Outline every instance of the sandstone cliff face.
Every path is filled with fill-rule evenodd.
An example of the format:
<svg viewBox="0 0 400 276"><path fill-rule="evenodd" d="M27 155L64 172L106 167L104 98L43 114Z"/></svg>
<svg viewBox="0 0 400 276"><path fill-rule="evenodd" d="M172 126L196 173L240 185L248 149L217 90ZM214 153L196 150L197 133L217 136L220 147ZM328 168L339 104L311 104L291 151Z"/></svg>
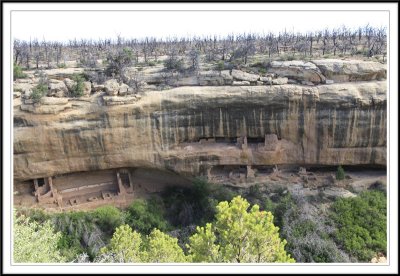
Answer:
<svg viewBox="0 0 400 276"><path fill-rule="evenodd" d="M16 107L14 111L14 180L25 180L74 172L125 167L150 167L166 169L193 176L206 174L215 165L273 165L278 164L309 165L352 165L369 164L386 165L386 81L356 82L314 86L292 85L288 84L276 86L218 86L180 87L166 91L147 91L140 100L119 105L104 105L100 92L83 101L69 99L68 108L56 114L34 114L23 111Z"/></svg>

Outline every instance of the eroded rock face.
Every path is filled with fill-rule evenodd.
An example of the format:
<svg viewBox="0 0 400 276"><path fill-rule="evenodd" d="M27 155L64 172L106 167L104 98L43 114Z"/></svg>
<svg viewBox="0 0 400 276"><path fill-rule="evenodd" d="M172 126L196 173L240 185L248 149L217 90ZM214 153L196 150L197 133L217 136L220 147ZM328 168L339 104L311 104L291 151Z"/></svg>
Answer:
<svg viewBox="0 0 400 276"><path fill-rule="evenodd" d="M129 86L126 84L122 83L119 87L118 95L123 96L127 95L128 94Z"/></svg>
<svg viewBox="0 0 400 276"><path fill-rule="evenodd" d="M204 72L200 72L197 78L197 81L199 85L206 86L216 86L225 85L225 79L228 75L228 80L231 84L232 80L232 77L228 74L230 73L222 75L220 72L214 71L206 71ZM193 85L196 85L195 81Z"/></svg>
<svg viewBox="0 0 400 276"><path fill-rule="evenodd" d="M68 78L64 79L64 82L66 86L70 93L71 92L72 92L76 83L75 81Z"/></svg>
<svg viewBox="0 0 400 276"><path fill-rule="evenodd" d="M64 105L68 103L69 99L67 98L63 98L47 97L43 97L40 99L40 103L43 105Z"/></svg>
<svg viewBox="0 0 400 276"><path fill-rule="evenodd" d="M367 61L344 60L328 59L322 60L313 60L312 62L320 69L322 73L326 78L337 82L362 81L378 80L386 79L386 65L377 62Z"/></svg>
<svg viewBox="0 0 400 276"><path fill-rule="evenodd" d="M255 81L259 80L260 76L258 75L247 73L240 70L233 69L231 73L233 78L240 81L244 81L255 82Z"/></svg>
<svg viewBox="0 0 400 276"><path fill-rule="evenodd" d="M114 96L118 94L119 90L119 83L114 79L113 79L106 81L104 84L105 89L106 93L110 96Z"/></svg>
<svg viewBox="0 0 400 276"><path fill-rule="evenodd" d="M281 77L285 77L291 79L299 81L307 81L316 84L325 83L325 77L321 73L319 69L314 63L302 61L298 61L294 60L295 61L272 61L271 66L268 70L269 73L275 74Z"/></svg>
<svg viewBox="0 0 400 276"><path fill-rule="evenodd" d="M20 82L23 80L18 79L13 85L13 91L25 93L23 92L27 91L31 91L35 85L31 82Z"/></svg>
<svg viewBox="0 0 400 276"><path fill-rule="evenodd" d="M248 81L233 81L232 85L235 86L249 86L250 84L250 82Z"/></svg>
<svg viewBox="0 0 400 276"><path fill-rule="evenodd" d="M51 79L48 86L49 90L47 94L48 96L63 97L68 93L68 90L66 84L62 81Z"/></svg>
<svg viewBox="0 0 400 276"><path fill-rule="evenodd" d="M120 105L132 103L136 102L138 99L134 96L119 97L117 96L104 96L103 99L106 105Z"/></svg>
<svg viewBox="0 0 400 276"><path fill-rule="evenodd" d="M68 98L46 97L42 97L39 103L34 104L29 102L29 100L26 100L25 103L20 106L21 110L24 111L30 112L36 114L56 114L67 109L72 107L72 106L69 102Z"/></svg>
<svg viewBox="0 0 400 276"><path fill-rule="evenodd" d="M288 84L267 86L217 86L181 87L165 91L149 91L140 97L117 97L105 96L106 104L99 104L97 100L89 101L70 99L65 103L47 105L43 103L39 106L32 105L28 108L63 109L57 114L50 115L28 113L18 109L14 109L14 180L24 180L75 172L127 167L150 167L169 170L192 176L206 175L211 167L223 165L274 165L284 164L305 165L309 164L332 165L354 165L371 164L386 165L386 81L347 83L313 86L293 85ZM120 104L125 98L130 102Z"/></svg>
<svg viewBox="0 0 400 276"><path fill-rule="evenodd" d="M92 87L92 92L100 92L105 90L105 86L104 85L94 84Z"/></svg>
<svg viewBox="0 0 400 276"><path fill-rule="evenodd" d="M356 194L353 193L343 188L337 187L331 187L324 189L323 192L322 192L324 196L332 198L347 198L356 197Z"/></svg>
<svg viewBox="0 0 400 276"><path fill-rule="evenodd" d="M284 77L285 78L279 78L272 80L272 84L278 85L287 84L288 82L288 78Z"/></svg>
<svg viewBox="0 0 400 276"><path fill-rule="evenodd" d="M92 90L91 82L87 81L85 82L84 83L84 87L83 92L84 96L89 96Z"/></svg>

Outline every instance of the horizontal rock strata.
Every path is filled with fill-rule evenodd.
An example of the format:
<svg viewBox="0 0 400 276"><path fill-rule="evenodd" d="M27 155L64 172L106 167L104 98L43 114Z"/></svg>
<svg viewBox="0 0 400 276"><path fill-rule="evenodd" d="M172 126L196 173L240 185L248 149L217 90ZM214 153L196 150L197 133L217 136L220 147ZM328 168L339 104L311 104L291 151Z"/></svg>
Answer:
<svg viewBox="0 0 400 276"><path fill-rule="evenodd" d="M125 97L107 96L84 100L55 98L51 100L44 98L41 105L22 105L14 110L14 180L25 180L76 172L127 167L141 167L158 168L192 176L205 175L211 167L223 165L276 165L283 164L358 165L367 164L386 165L386 81L339 83L311 86L290 84L253 86L212 86L180 87L164 91L148 91L140 97ZM254 81L250 76L237 74L228 81ZM113 89L106 90L113 96L117 90ZM24 108L32 108L31 113L24 111ZM53 114L38 114L34 113L57 113ZM310 70L316 69L310 64Z"/></svg>

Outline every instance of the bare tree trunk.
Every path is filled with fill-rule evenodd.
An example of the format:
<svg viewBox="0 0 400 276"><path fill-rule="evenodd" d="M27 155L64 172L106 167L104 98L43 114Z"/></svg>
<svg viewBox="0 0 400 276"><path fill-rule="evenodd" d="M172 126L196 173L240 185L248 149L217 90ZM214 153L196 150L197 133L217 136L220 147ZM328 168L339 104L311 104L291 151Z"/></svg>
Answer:
<svg viewBox="0 0 400 276"><path fill-rule="evenodd" d="M26 59L26 66L28 70L30 68L29 59L29 55L27 52Z"/></svg>

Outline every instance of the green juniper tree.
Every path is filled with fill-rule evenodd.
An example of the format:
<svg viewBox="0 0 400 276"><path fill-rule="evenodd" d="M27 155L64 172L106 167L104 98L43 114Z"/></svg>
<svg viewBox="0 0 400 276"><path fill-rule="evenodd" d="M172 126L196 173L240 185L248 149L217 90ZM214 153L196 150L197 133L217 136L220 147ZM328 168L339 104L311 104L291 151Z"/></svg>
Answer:
<svg viewBox="0 0 400 276"><path fill-rule="evenodd" d="M336 177L337 180L343 180L345 177L345 172L343 168L341 167L343 166L339 166L337 170Z"/></svg>
<svg viewBox="0 0 400 276"><path fill-rule="evenodd" d="M193 262L227 262L250 263L280 262L283 263L294 262L294 259L287 254L285 250L286 241L279 238L278 228L273 225L273 217L270 212L260 211L258 205L255 205L248 211L250 204L244 199L237 195L230 203L225 201L218 204L217 208L216 221L213 223L209 223L204 227L197 227L197 233L190 238L189 251L193 258Z"/></svg>

